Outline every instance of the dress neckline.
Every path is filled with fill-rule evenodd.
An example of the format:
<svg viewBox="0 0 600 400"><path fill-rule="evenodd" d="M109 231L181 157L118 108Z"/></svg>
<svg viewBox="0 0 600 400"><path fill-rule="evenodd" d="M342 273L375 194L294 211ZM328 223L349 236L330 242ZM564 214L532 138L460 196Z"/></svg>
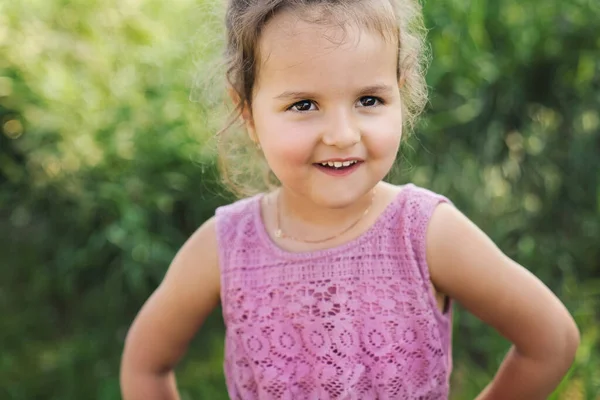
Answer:
<svg viewBox="0 0 600 400"><path fill-rule="evenodd" d="M323 249L311 250L295 252L284 249L277 244L268 233L262 214L261 205L264 194L255 197L252 206L253 210L254 222L260 242L273 254L281 258L290 259L315 258L320 257L332 256L337 254L359 246L365 243L371 239L389 219L396 209L396 205L407 196L407 193L414 188L414 184L405 184L401 189L377 217L370 227L359 235L345 242Z"/></svg>

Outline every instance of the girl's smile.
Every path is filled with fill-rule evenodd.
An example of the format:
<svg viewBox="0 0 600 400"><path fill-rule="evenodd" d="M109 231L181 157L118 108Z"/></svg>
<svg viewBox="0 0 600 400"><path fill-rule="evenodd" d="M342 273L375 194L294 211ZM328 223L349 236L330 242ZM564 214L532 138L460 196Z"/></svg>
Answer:
<svg viewBox="0 0 600 400"><path fill-rule="evenodd" d="M352 173L361 166L364 161L359 158L351 158L341 159L332 159L312 164L324 173L333 176L344 176L348 175Z"/></svg>

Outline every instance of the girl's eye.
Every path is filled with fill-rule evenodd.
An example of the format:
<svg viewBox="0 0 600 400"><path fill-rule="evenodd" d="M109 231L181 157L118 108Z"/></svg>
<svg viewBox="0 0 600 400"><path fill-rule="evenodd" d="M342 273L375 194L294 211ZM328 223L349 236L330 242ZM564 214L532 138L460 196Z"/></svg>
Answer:
<svg viewBox="0 0 600 400"><path fill-rule="evenodd" d="M295 111L300 112L304 112L311 111L311 107L313 106L313 102L308 100L302 100L292 105L289 109Z"/></svg>
<svg viewBox="0 0 600 400"><path fill-rule="evenodd" d="M359 102L362 107L372 107L378 105L378 103L382 103L381 100L375 97L369 96L365 96L361 98L360 97Z"/></svg>

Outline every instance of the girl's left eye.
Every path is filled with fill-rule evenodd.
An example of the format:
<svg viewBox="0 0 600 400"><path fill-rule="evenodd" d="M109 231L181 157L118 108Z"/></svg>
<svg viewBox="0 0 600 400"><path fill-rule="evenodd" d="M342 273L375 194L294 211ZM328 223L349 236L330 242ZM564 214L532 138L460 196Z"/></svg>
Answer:
<svg viewBox="0 0 600 400"><path fill-rule="evenodd" d="M292 106L288 108L288 110L292 110L296 112L304 112L311 111L314 104L312 101L308 100L303 100L293 104Z"/></svg>
<svg viewBox="0 0 600 400"><path fill-rule="evenodd" d="M359 102L362 107L372 107L382 103L382 102L379 98L371 96L365 96L361 98L360 97Z"/></svg>

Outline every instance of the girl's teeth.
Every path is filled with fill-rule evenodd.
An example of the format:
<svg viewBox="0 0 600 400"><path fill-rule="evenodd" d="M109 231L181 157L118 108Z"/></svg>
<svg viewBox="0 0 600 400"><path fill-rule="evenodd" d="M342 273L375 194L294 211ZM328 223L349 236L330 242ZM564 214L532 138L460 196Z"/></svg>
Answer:
<svg viewBox="0 0 600 400"><path fill-rule="evenodd" d="M330 161L321 163L322 166L326 166L338 168L345 167L347 167L356 163L357 161L355 160L351 160L353 161L346 161L342 162L338 161Z"/></svg>

